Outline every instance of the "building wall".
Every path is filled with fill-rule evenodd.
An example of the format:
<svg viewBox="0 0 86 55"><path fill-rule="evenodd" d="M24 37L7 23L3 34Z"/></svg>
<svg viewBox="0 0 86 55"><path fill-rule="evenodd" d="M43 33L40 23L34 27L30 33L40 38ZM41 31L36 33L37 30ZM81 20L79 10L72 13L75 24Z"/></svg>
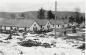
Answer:
<svg viewBox="0 0 86 55"><path fill-rule="evenodd" d="M5 26L1 26L3 27L0 29L5 30Z"/></svg>
<svg viewBox="0 0 86 55"><path fill-rule="evenodd" d="M64 27L68 27L68 24L64 24Z"/></svg>
<svg viewBox="0 0 86 55"><path fill-rule="evenodd" d="M41 25L40 27L37 22L34 22L30 27L26 28L26 30L28 30L33 31L33 27L37 27L37 30L40 30L41 29ZM55 28L55 25L52 25L49 21L45 24L47 25L42 26L42 29L47 30L48 30L48 26L47 28L48 24L50 26L49 29ZM6 26L6 30L11 30L11 28L12 27L12 29L13 29L17 28L17 27L13 26L8 26ZM57 26L56 24L56 28L63 28L64 23L63 25L58 24ZM18 27L18 28L18 30L25 30L25 28L26 27ZM1 26L3 27L1 28L5 30L5 26ZM66 24L65 26L67 26Z"/></svg>
<svg viewBox="0 0 86 55"><path fill-rule="evenodd" d="M44 27L44 25L40 25L40 29L43 30L44 30L45 25Z"/></svg>
<svg viewBox="0 0 86 55"><path fill-rule="evenodd" d="M52 26L50 22L48 21L44 27L44 30L47 30L52 28ZM49 29L48 27L49 24Z"/></svg>
<svg viewBox="0 0 86 55"><path fill-rule="evenodd" d="M34 31L33 28L37 27L37 30L40 30L41 29L39 25L38 25L35 21L29 29L30 31Z"/></svg>
<svg viewBox="0 0 86 55"><path fill-rule="evenodd" d="M62 25L56 25L56 28L62 28ZM55 25L52 25L52 28L55 28Z"/></svg>
<svg viewBox="0 0 86 55"><path fill-rule="evenodd" d="M13 29L17 28L16 29L18 28L16 26L12 26L12 30Z"/></svg>
<svg viewBox="0 0 86 55"><path fill-rule="evenodd" d="M2 26L0 26L0 29L2 29Z"/></svg>
<svg viewBox="0 0 86 55"><path fill-rule="evenodd" d="M23 27L19 27L18 30L25 30L25 28Z"/></svg>
<svg viewBox="0 0 86 55"><path fill-rule="evenodd" d="M1 26L3 27L0 29L6 30L4 29L8 30L11 30L16 28L17 30L17 27L13 26Z"/></svg>
<svg viewBox="0 0 86 55"><path fill-rule="evenodd" d="M30 30L29 26L28 28L27 26L26 31Z"/></svg>
<svg viewBox="0 0 86 55"><path fill-rule="evenodd" d="M11 30L10 26L6 26L6 30Z"/></svg>

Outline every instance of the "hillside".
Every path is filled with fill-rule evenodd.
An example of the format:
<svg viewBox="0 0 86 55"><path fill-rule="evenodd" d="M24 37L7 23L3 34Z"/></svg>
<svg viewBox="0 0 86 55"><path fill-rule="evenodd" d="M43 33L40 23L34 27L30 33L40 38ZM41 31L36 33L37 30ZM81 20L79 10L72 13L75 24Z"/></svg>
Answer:
<svg viewBox="0 0 86 55"><path fill-rule="evenodd" d="M10 19L8 18L13 19L11 16L13 14L17 16L14 18L19 18L21 17L17 17L22 13L26 14L25 15L25 19L37 19L37 13L38 15L37 11L29 11L25 12L0 12L0 18L5 19L3 18L8 19ZM62 11L58 11L57 14L57 19L61 19L63 17L68 16L68 17L75 14L73 13L75 12ZM81 15L85 17L85 13L80 13ZM54 10L53 13L55 13ZM44 13L47 14L47 12Z"/></svg>

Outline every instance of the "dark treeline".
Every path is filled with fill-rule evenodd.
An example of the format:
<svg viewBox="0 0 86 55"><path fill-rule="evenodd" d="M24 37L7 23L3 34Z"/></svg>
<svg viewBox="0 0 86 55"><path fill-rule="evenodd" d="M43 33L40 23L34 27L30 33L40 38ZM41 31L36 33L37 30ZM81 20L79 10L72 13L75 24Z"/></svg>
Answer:
<svg viewBox="0 0 86 55"><path fill-rule="evenodd" d="M53 14L51 10L47 11L47 17L45 17L46 15L45 16L46 9L45 11L43 8L39 9L37 17L39 19L50 19L48 20L53 19L55 18L55 14Z"/></svg>
<svg viewBox="0 0 86 55"><path fill-rule="evenodd" d="M69 23L71 23L75 22L79 24L80 24L85 21L85 17L83 16L81 16L80 12L76 11L78 12L72 12L76 15L72 15L66 16L68 15L63 16L62 15L60 19L65 20L69 20ZM38 19L46 19L50 20L51 19L55 19L55 16L54 12L51 10L46 10L42 8L37 11L37 14L34 15L36 16L37 15L36 19L37 18ZM23 13L23 12L18 15L17 16L23 19L25 19L27 15L29 16L30 15ZM16 19L16 14L12 14L9 16L13 19ZM56 15L56 16L60 16L58 15ZM32 16L34 16L33 14ZM57 19L59 19L58 17Z"/></svg>
<svg viewBox="0 0 86 55"><path fill-rule="evenodd" d="M81 16L79 12L74 12L75 15L70 15L69 17L67 16L60 18L63 20L68 19L69 21L69 23L77 22L75 23L80 24L85 21L85 17ZM55 15L52 10L48 10L47 13L47 18L45 18L45 13L46 9L45 11L42 7L41 9L39 9L38 13L38 17L37 15L38 19L50 19L48 20L53 19L55 19Z"/></svg>

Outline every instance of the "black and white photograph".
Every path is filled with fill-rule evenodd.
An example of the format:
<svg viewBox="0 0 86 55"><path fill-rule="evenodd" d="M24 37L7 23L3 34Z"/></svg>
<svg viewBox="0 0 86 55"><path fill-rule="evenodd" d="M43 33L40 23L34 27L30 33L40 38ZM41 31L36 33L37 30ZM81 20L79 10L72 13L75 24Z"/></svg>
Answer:
<svg viewBox="0 0 86 55"><path fill-rule="evenodd" d="M0 55L85 55L85 50L86 52L85 46L86 42L85 41L85 8L85 0L0 0Z"/></svg>

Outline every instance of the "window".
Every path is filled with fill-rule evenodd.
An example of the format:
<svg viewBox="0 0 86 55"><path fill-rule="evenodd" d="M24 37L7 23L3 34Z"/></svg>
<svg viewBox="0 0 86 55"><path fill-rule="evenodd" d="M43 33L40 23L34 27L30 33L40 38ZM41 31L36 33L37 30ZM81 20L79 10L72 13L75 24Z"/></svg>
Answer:
<svg viewBox="0 0 86 55"><path fill-rule="evenodd" d="M42 24L41 27L42 29Z"/></svg>
<svg viewBox="0 0 86 55"><path fill-rule="evenodd" d="M59 25L58 26L59 28Z"/></svg>
<svg viewBox="0 0 86 55"><path fill-rule="evenodd" d="M54 23L53 26L54 28Z"/></svg>
<svg viewBox="0 0 86 55"><path fill-rule="evenodd" d="M33 25L36 26L36 24Z"/></svg>
<svg viewBox="0 0 86 55"><path fill-rule="evenodd" d="M33 31L37 31L37 27L33 27Z"/></svg>
<svg viewBox="0 0 86 55"><path fill-rule="evenodd" d="M48 30L50 27L50 25L47 25Z"/></svg>
<svg viewBox="0 0 86 55"><path fill-rule="evenodd" d="M44 27L43 28L44 30Z"/></svg>

